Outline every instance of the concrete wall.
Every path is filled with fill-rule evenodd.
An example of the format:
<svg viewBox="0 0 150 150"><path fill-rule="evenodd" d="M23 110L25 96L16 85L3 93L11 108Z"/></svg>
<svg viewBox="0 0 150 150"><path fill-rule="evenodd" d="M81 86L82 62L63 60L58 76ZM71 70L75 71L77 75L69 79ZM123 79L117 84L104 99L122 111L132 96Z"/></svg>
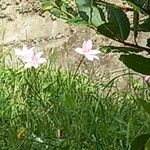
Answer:
<svg viewBox="0 0 150 150"><path fill-rule="evenodd" d="M73 51L75 47L81 46L83 40L87 39L92 38L94 42L95 48L99 48L99 45L107 45L113 41L107 39L102 36L98 36L95 32L87 28L83 27L76 27L70 28L63 20L52 17L50 13L46 12L41 15L41 4L39 0L0 0L0 45L4 45L8 49L12 49L15 47L19 47L24 43L30 46L36 46L38 49L43 50L48 53L52 47L56 48L56 53L58 57L58 63L66 68L67 67L71 68L75 68L77 64L81 57ZM97 75L103 77L106 73L111 74L117 70L124 68L124 67L118 60L116 55L109 54L102 57L99 63L90 64L87 62L82 66L85 70L86 74L88 72L93 75L92 70L93 66L98 68ZM145 45L146 41L145 39L148 35L144 34L144 35L140 34L138 40L141 45ZM132 36L128 39L132 42ZM120 45L117 42L116 45ZM90 68L86 68L87 65Z"/></svg>
<svg viewBox="0 0 150 150"><path fill-rule="evenodd" d="M65 24L60 20L52 20L50 15L49 13L45 13L41 15L40 16L41 10L41 3L37 0L29 0L31 1L25 0L0 0L0 36L1 34L0 40L0 44L8 44L16 42L23 41L28 40L26 41L43 40L48 40L62 38L68 35L69 33L69 29L67 25Z"/></svg>

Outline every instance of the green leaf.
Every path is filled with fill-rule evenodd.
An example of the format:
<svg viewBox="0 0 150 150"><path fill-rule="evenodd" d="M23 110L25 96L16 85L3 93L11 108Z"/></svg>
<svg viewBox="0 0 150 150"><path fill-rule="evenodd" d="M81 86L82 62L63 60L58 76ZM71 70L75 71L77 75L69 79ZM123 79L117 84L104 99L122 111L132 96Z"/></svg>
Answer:
<svg viewBox="0 0 150 150"><path fill-rule="evenodd" d="M63 4L64 3L60 0L55 0L55 4L59 7L61 7Z"/></svg>
<svg viewBox="0 0 150 150"><path fill-rule="evenodd" d="M109 38L115 39L118 38L116 39L120 38L118 34L118 30L116 24L114 23L105 23L103 24L99 26L98 25L97 31L101 34Z"/></svg>
<svg viewBox="0 0 150 150"><path fill-rule="evenodd" d="M44 6L41 8L45 11L51 10L53 7L54 6L48 5L46 6Z"/></svg>
<svg viewBox="0 0 150 150"><path fill-rule="evenodd" d="M123 47L109 46L103 46L101 49L101 51L105 51L103 52L107 53L111 52L115 53L113 52L122 53L135 53L142 52L142 50L137 48L127 47Z"/></svg>
<svg viewBox="0 0 150 150"><path fill-rule="evenodd" d="M51 10L53 8L53 4L52 6L51 3L48 1L43 1L42 4L42 9L45 11Z"/></svg>
<svg viewBox="0 0 150 150"><path fill-rule="evenodd" d="M119 59L129 68L135 71L143 74L148 75L150 74L150 58L147 58L140 55L132 54L126 55L122 54L124 55L121 55Z"/></svg>
<svg viewBox="0 0 150 150"><path fill-rule="evenodd" d="M148 7L149 3L148 5L149 2L144 0L126 0L128 3L130 5L136 10L141 12L142 13L146 15L147 14L149 14L148 9L149 5Z"/></svg>
<svg viewBox="0 0 150 150"><path fill-rule="evenodd" d="M61 18L62 12L62 11L56 8L52 8L51 11L51 13L55 16L59 18L60 16Z"/></svg>
<svg viewBox="0 0 150 150"><path fill-rule="evenodd" d="M70 18L67 22L70 26L83 25L87 25L87 21L86 23L81 17L77 16L78 17L75 17L71 19Z"/></svg>
<svg viewBox="0 0 150 150"><path fill-rule="evenodd" d="M93 1L91 0L76 0L76 2L81 18L87 22L92 24L93 25L97 27L98 26L104 23L104 15L101 9L96 7L96 6L93 5Z"/></svg>
<svg viewBox="0 0 150 150"><path fill-rule="evenodd" d="M132 141L131 145L131 149L129 150L144 150L146 142L147 142L150 137L150 135L148 134L142 134L138 136Z"/></svg>
<svg viewBox="0 0 150 150"><path fill-rule="evenodd" d="M150 38L148 38L147 41L147 45L146 46L150 47Z"/></svg>
<svg viewBox="0 0 150 150"><path fill-rule="evenodd" d="M140 24L139 27L139 31L148 32L150 32L150 18L148 18L144 20L144 23Z"/></svg>
<svg viewBox="0 0 150 150"><path fill-rule="evenodd" d="M134 9L133 16L133 23L134 37L134 41L137 45L136 39L138 35L139 19L139 12L135 10Z"/></svg>
<svg viewBox="0 0 150 150"><path fill-rule="evenodd" d="M115 24L118 34L117 32L118 37L119 35L120 40L126 40L128 38L130 31L130 24L129 20L127 16L122 10L121 8L117 7L114 5L107 5L108 17L108 21L111 23Z"/></svg>
<svg viewBox="0 0 150 150"><path fill-rule="evenodd" d="M140 99L139 102L146 112L150 115L150 102L146 101L147 100Z"/></svg>
<svg viewBox="0 0 150 150"><path fill-rule="evenodd" d="M105 18L103 13L101 9L99 8L98 10L98 8L93 6L92 9L91 13L92 13L91 23L95 25L97 27L102 24L106 22L104 22L105 19L103 18Z"/></svg>

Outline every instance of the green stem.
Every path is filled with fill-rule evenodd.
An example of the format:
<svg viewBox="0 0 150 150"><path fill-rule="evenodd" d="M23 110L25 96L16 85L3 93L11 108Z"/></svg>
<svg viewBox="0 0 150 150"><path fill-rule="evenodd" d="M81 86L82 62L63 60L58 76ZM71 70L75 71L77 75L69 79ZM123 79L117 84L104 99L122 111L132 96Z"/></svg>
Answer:
<svg viewBox="0 0 150 150"><path fill-rule="evenodd" d="M148 52L149 55L150 53L150 48L146 47L145 47L131 43L124 41L114 38L109 37L109 39L111 39L118 42L123 44L124 45L128 47L130 47L143 50L144 51ZM97 28L92 26L88 26L97 32L98 34ZM108 37L107 36L107 38L108 38Z"/></svg>
<svg viewBox="0 0 150 150"><path fill-rule="evenodd" d="M150 48L145 47L141 46L131 43L125 42L126 41L115 40L117 41L125 45L125 46L129 46L135 48L141 49L149 53L150 53Z"/></svg>
<svg viewBox="0 0 150 150"><path fill-rule="evenodd" d="M62 11L62 13L63 13L72 18L75 17L73 15L65 11L64 11L59 7L55 4L51 2L50 1L51 5L54 5L52 6Z"/></svg>

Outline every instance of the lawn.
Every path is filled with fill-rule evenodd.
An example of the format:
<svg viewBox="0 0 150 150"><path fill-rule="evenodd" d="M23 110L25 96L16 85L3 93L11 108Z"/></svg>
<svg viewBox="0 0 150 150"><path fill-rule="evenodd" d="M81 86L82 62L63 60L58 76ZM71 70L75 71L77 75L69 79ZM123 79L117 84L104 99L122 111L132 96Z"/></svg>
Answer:
<svg viewBox="0 0 150 150"><path fill-rule="evenodd" d="M43 65L38 68L25 69L22 67L13 68L6 65L1 61L0 68L0 103L0 144L1 150L125 150L130 149L131 143L136 136L142 133L146 133L150 132L149 124L150 122L148 115L139 104L141 98L148 100L149 92L147 86L142 84L138 81L135 80L131 81L131 87L132 91L129 92L129 89L121 90L115 87L115 82L111 82L91 79L84 74L80 73L74 74L74 71L69 71L58 68L54 65L51 65L51 62Z"/></svg>

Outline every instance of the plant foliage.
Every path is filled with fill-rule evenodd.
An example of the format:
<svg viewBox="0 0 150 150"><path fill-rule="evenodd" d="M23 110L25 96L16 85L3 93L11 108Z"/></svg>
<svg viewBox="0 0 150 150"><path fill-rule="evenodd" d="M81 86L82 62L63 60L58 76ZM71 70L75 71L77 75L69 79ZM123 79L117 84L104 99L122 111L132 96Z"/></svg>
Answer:
<svg viewBox="0 0 150 150"><path fill-rule="evenodd" d="M150 52L150 38L147 39L147 43L145 45L141 45L137 42L137 38L140 32L150 32L150 0L126 0L122 1L127 5L120 6L116 3L117 4L112 4L104 0L73 0L75 1L67 0L63 0L59 1L55 0L53 2L46 0L50 3L45 6L43 2L43 8L46 12L48 10L56 16L63 18L71 25L78 25L83 24L87 26L96 31L97 34L101 35L118 42L123 45L119 47L111 46L105 46L101 47L101 50L107 52L120 53L120 57L119 60L126 65L126 66L134 71L139 73L143 75L150 75L150 60L149 56ZM131 145L131 150L146 150L150 148L149 145L149 133L136 136ZM139 99L139 103L148 114L150 114L150 103L144 99ZM127 40L131 32L133 35L133 42ZM130 18L128 16L128 11L132 14ZM56 9L59 13L54 12L53 9ZM141 15L143 18L145 19L141 19ZM143 52L140 55L139 52ZM71 1L73 3L71 6ZM145 56L142 54L146 54Z"/></svg>

